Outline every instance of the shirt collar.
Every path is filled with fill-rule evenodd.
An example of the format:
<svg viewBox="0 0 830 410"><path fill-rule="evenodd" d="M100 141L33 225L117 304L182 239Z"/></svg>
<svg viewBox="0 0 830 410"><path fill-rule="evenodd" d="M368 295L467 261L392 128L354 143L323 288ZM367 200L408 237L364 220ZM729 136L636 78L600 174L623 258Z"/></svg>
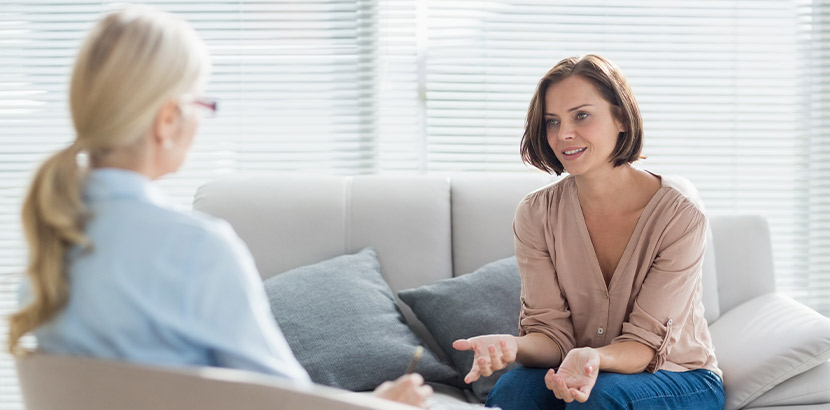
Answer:
<svg viewBox="0 0 830 410"><path fill-rule="evenodd" d="M166 195L145 176L137 172L115 168L98 168L89 171L85 185L84 196L87 201L97 201L109 199L132 199L151 203L162 206L169 206L170 202Z"/></svg>

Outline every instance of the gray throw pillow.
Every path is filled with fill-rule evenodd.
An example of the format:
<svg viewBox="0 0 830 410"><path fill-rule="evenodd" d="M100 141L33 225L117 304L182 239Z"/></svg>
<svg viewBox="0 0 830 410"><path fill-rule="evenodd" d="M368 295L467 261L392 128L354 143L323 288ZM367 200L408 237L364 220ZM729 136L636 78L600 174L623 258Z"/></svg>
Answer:
<svg viewBox="0 0 830 410"><path fill-rule="evenodd" d="M460 352L452 348L452 344L455 340L488 334L507 334L518 335L518 322L521 306L520 300L521 284L516 257L511 257L487 264L474 272L450 279L443 280L418 288L401 291L397 294L415 313L450 358L457 370L462 384L463 378L472 367L474 355L471 351ZM472 383L471 387L473 392L479 400L484 401L500 376L518 365L514 363L506 369Z"/></svg>
<svg viewBox="0 0 830 410"><path fill-rule="evenodd" d="M394 299L393 293L381 276L380 264L373 249L367 248L355 254L341 256L312 265L296 268L269 278L264 283L274 317L298 360L305 368L315 383L356 391L372 390L384 381L396 379L404 373L415 349L421 342L408 326ZM458 375L451 367L440 362L432 352L426 350L416 369L428 381L447 382Z"/></svg>

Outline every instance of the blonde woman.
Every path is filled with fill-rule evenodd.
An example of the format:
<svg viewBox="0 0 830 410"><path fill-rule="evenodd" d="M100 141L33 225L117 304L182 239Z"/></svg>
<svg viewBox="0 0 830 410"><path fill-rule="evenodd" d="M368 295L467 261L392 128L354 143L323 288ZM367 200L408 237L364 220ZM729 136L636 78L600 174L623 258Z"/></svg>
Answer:
<svg viewBox="0 0 830 410"><path fill-rule="evenodd" d="M210 65L205 46L188 23L167 13L135 6L105 16L86 38L75 63L70 90L70 107L76 134L74 142L45 161L37 173L24 202L23 222L29 249L27 305L10 318L9 349L14 354L21 354L20 337L34 332L40 350L53 354L90 356L167 366L216 366L244 369L276 375L307 385L310 377L296 360L271 315L261 282L248 249L226 223L206 216L177 211L151 181L180 169L199 125L199 111L216 111L216 103L202 98ZM422 407L432 392L419 375L408 375L375 390L380 397ZM79 165L78 154L87 155L89 167Z"/></svg>

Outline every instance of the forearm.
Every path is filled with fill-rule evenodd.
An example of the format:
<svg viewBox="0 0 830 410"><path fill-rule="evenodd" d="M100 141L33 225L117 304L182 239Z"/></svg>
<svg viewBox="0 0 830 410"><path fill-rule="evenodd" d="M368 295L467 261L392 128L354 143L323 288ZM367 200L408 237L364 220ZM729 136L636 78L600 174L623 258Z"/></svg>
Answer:
<svg viewBox="0 0 830 410"><path fill-rule="evenodd" d="M559 366L562 360L561 354L558 345L545 335L540 333L532 333L516 338L517 346L517 352L516 361L523 365L528 367L551 368Z"/></svg>
<svg viewBox="0 0 830 410"><path fill-rule="evenodd" d="M600 358L600 370L604 371L627 374L639 373L644 371L654 357L655 351L651 348L638 342L632 341L624 341L626 342L615 343L595 349L598 353Z"/></svg>

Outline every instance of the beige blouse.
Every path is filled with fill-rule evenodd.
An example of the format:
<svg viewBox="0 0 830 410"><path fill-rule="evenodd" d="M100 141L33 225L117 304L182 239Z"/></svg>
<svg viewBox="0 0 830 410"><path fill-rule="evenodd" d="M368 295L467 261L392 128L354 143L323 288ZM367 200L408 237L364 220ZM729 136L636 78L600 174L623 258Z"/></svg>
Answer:
<svg viewBox="0 0 830 410"><path fill-rule="evenodd" d="M646 371L682 371L704 368L723 376L718 366L704 314L701 279L707 220L694 189L688 181L679 178L661 177L662 185L643 210L608 286L605 282L587 228L578 198L575 180L571 175L558 182L531 193L518 205L514 221L515 247L522 280L520 334L543 333L557 344L563 357L574 347L599 347L622 341L636 341L654 349L656 354Z"/></svg>

